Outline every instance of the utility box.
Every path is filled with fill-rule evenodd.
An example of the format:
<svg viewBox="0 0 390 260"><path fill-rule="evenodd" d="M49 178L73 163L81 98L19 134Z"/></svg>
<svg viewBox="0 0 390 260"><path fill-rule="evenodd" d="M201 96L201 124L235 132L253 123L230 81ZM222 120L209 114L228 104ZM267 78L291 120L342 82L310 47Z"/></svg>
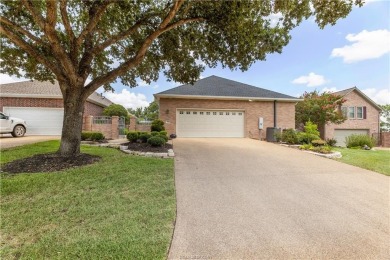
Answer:
<svg viewBox="0 0 390 260"><path fill-rule="evenodd" d="M262 130L263 128L263 118L261 117L259 117L258 126L259 130Z"/></svg>
<svg viewBox="0 0 390 260"><path fill-rule="evenodd" d="M275 142L277 141L275 135L279 133L281 133L281 128L271 127L267 127L266 132L266 140L269 142Z"/></svg>

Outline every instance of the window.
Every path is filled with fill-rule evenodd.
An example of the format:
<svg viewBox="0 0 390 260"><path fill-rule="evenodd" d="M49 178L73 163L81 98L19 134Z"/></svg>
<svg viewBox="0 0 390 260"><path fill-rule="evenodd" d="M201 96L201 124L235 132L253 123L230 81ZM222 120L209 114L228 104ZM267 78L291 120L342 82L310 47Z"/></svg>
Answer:
<svg viewBox="0 0 390 260"><path fill-rule="evenodd" d="M227 112L226 111L226 115L229 115L231 113Z"/></svg>
<svg viewBox="0 0 390 260"><path fill-rule="evenodd" d="M219 115L223 115L223 112L219 112Z"/></svg>
<svg viewBox="0 0 390 260"><path fill-rule="evenodd" d="M232 112L232 115L236 115L236 113L234 112Z"/></svg>
<svg viewBox="0 0 390 260"><path fill-rule="evenodd" d="M348 107L348 118L354 119L355 117L355 107Z"/></svg>
<svg viewBox="0 0 390 260"><path fill-rule="evenodd" d="M204 113L205 112L200 112L200 115L203 115Z"/></svg>
<svg viewBox="0 0 390 260"><path fill-rule="evenodd" d="M182 111L180 111L180 114L184 114L184 112Z"/></svg>
<svg viewBox="0 0 390 260"><path fill-rule="evenodd" d="M217 112L213 112L213 115L217 115Z"/></svg>
<svg viewBox="0 0 390 260"><path fill-rule="evenodd" d="M188 111L187 110L186 114L190 114L192 112Z"/></svg>
<svg viewBox="0 0 390 260"><path fill-rule="evenodd" d="M238 113L238 115L242 116L242 113Z"/></svg>
<svg viewBox="0 0 390 260"><path fill-rule="evenodd" d="M198 113L194 111L193 114L196 115Z"/></svg>
<svg viewBox="0 0 390 260"><path fill-rule="evenodd" d="M356 118L359 119L363 119L363 107L356 107Z"/></svg>
<svg viewBox="0 0 390 260"><path fill-rule="evenodd" d="M210 112L206 112L206 115L210 115Z"/></svg>
<svg viewBox="0 0 390 260"><path fill-rule="evenodd" d="M341 111L343 116L346 118L348 117L348 107L341 107Z"/></svg>

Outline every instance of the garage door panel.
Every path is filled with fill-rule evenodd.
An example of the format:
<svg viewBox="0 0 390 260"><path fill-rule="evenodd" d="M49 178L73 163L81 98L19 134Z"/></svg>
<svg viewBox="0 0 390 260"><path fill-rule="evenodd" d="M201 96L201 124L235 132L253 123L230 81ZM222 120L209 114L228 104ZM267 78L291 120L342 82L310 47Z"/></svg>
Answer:
<svg viewBox="0 0 390 260"><path fill-rule="evenodd" d="M346 137L350 136L351 135L368 135L368 130L366 129L335 129L334 132L334 139L338 140L337 141L336 145L339 146L344 147L346 146L345 141Z"/></svg>
<svg viewBox="0 0 390 260"><path fill-rule="evenodd" d="M244 112L240 111L222 111L182 110L177 110L177 120L176 124L178 137L244 137Z"/></svg>
<svg viewBox="0 0 390 260"><path fill-rule="evenodd" d="M63 118L63 109L59 108L44 108L22 107L4 107L4 112L10 116L20 118L25 120L27 124L27 135L61 135L62 130Z"/></svg>

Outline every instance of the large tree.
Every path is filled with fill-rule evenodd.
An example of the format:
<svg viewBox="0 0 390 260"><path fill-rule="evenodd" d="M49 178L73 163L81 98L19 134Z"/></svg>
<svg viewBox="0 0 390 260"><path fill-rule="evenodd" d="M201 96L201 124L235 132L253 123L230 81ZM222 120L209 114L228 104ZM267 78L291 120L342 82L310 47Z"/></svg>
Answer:
<svg viewBox="0 0 390 260"><path fill-rule="evenodd" d="M384 105L379 105L382 110L381 113L381 117L380 128L381 132L390 132L390 104L386 104Z"/></svg>
<svg viewBox="0 0 390 260"><path fill-rule="evenodd" d="M328 123L340 124L346 120L346 118L343 114L341 110L342 104L347 101L341 96L328 92L319 93L317 90L310 92L306 92L300 97L304 100L297 103L296 108L295 121L296 119L296 127L299 128L303 127L306 123L306 122L310 121L314 123L322 130L325 124Z"/></svg>
<svg viewBox="0 0 390 260"><path fill-rule="evenodd" d="M148 83L157 79L161 70L168 79L183 83L191 83L197 79L204 68L202 64L213 68L219 63L225 68L247 70L255 60L265 60L267 53L281 52L290 40L290 31L305 19L313 15L320 29L329 24L335 24L338 19L347 16L354 5L362 5L362 0L319 0L201 1L167 0L163 1L145 0L49 0L43 1L22 0L18 1L2 1L0 6L1 62L0 72L29 78L39 80L58 80L64 100L64 116L62 136L59 154L63 156L71 156L80 153L80 136L84 103L89 95L102 85L109 89L109 84L119 78L123 84L132 87L136 86L136 79L140 78ZM275 27L270 20L275 16L281 19Z"/></svg>

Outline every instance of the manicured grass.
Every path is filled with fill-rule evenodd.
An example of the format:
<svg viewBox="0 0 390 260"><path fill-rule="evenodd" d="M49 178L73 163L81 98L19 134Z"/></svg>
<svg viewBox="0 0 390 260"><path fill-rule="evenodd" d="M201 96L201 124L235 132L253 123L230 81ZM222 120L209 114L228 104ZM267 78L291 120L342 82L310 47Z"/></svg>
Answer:
<svg viewBox="0 0 390 260"><path fill-rule="evenodd" d="M390 176L390 151L380 150L365 150L359 149L337 148L333 149L342 153L342 158L336 160L352 165L381 173L385 175Z"/></svg>
<svg viewBox="0 0 390 260"><path fill-rule="evenodd" d="M165 259L172 235L176 209L175 200L173 159L146 158L126 155L115 149L84 146L82 152L101 156L102 160L95 164L53 173L42 173L11 175L1 174L1 224L2 240L1 259L8 259ZM36 154L56 151L59 145L58 141L50 141L2 151L1 163Z"/></svg>

